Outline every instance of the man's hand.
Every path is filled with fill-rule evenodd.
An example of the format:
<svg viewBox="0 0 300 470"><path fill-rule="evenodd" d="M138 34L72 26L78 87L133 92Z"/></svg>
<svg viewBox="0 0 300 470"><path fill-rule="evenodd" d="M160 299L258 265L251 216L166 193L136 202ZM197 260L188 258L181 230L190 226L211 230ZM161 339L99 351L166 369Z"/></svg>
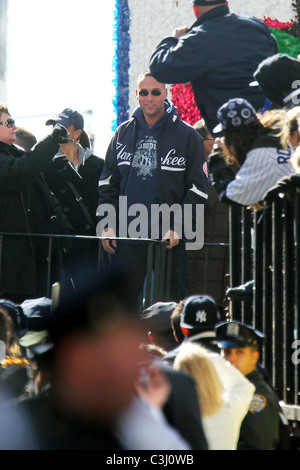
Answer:
<svg viewBox="0 0 300 470"><path fill-rule="evenodd" d="M105 251L110 252L108 253L114 254L117 247L117 241L115 240L102 240L102 245ZM101 236L104 237L114 238L117 236L112 228L105 228L103 231Z"/></svg>
<svg viewBox="0 0 300 470"><path fill-rule="evenodd" d="M185 27L177 28L173 31L172 36L178 39L182 36L185 35L188 29L188 27L184 26Z"/></svg>
<svg viewBox="0 0 300 470"><path fill-rule="evenodd" d="M174 231L173 230L169 230L162 239L162 241L166 241L169 240L169 244L167 245L167 249L170 249L179 244L180 238L178 234Z"/></svg>

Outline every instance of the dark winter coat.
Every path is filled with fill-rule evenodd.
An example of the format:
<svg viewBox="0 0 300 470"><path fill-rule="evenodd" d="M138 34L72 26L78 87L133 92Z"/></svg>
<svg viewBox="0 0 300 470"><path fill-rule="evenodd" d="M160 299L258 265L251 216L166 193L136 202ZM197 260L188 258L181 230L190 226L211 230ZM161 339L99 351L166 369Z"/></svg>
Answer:
<svg viewBox="0 0 300 470"><path fill-rule="evenodd" d="M241 427L237 450L275 450L279 440L279 420L280 422L279 411L278 398L276 394L267 383L257 369L246 376L249 381L254 384L256 389L248 412L243 421Z"/></svg>
<svg viewBox="0 0 300 470"><path fill-rule="evenodd" d="M77 168L60 152L50 163L43 173L48 184L59 202L63 212L72 226L76 235L89 236L96 237L96 214L98 199L98 184L104 164L104 160L94 156L88 148L84 149L80 146L80 164ZM65 267L74 267L89 268L97 265L98 251L98 244L94 240L84 239L73 240L71 248L63 258L63 263Z"/></svg>
<svg viewBox="0 0 300 470"><path fill-rule="evenodd" d="M278 51L277 44L268 27L256 18L243 17L230 13L226 4L211 10L200 17L192 26L185 35L178 39L174 37L168 37L162 40L153 53L150 62L150 70L154 77L162 83L184 83L191 82L194 92L197 105L211 132L218 123L216 117L218 108L230 99L238 97L245 98L257 109L263 106L265 98L258 87L250 87L249 83L253 81L253 75L260 62Z"/></svg>
<svg viewBox="0 0 300 470"><path fill-rule="evenodd" d="M60 209L59 204L47 185L41 173L57 152L59 147L52 137L48 136L42 141L38 143L32 151L26 153L14 145L10 146L0 141L0 232L6 232L27 234L31 233L48 234L70 233L72 229ZM48 247L47 238L10 236L3 236L1 255L1 268L0 291L2 295L8 293L27 298L31 296L42 296L46 294L46 282ZM52 261L58 260L60 251L58 244L54 241L53 248L54 252ZM41 291L37 284L42 284Z"/></svg>
<svg viewBox="0 0 300 470"><path fill-rule="evenodd" d="M104 164L104 160L91 154L90 150L85 148L85 154L88 150L88 156L76 169L68 159L63 155L56 156L50 163L43 173L50 188L55 195L65 215L68 219L73 228L76 235L88 235L95 236L96 218L96 212L98 200L98 184ZM93 224L90 223L82 209L77 197L71 188L70 183L74 186L78 194L79 194Z"/></svg>

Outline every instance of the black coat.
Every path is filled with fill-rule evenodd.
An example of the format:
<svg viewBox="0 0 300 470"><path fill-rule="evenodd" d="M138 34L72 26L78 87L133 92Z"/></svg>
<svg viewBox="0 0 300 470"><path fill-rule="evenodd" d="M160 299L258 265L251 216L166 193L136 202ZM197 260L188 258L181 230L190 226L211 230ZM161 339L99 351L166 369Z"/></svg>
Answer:
<svg viewBox="0 0 300 470"><path fill-rule="evenodd" d="M169 424L177 430L180 434L188 443L191 447L192 450L208 450L208 445L202 422L201 414L198 397L195 385L191 378L179 371L176 371L166 365L162 369L171 385L171 393L166 403L163 408L163 412Z"/></svg>
<svg viewBox="0 0 300 470"><path fill-rule="evenodd" d="M240 450L275 450L279 440L279 425L280 421L279 412L278 398L275 392L267 383L257 369L246 376L249 381L254 384L256 389L249 410L242 423L240 433L237 449Z"/></svg>
<svg viewBox="0 0 300 470"><path fill-rule="evenodd" d="M74 229L76 235L87 235L96 236L95 226L97 222L96 217L96 212L98 200L98 184L104 164L104 160L93 155L89 156L76 170L66 157L62 155L53 159L43 173L50 188L58 200L63 211ZM89 222L84 214L76 197L69 184L71 182L80 196L93 222L93 227Z"/></svg>
<svg viewBox="0 0 300 470"><path fill-rule="evenodd" d="M119 451L123 450L121 445L110 428L104 426L100 421L97 425L91 424L87 421L77 420L75 416L69 415L59 408L56 403L47 392L43 392L39 395L10 402L7 406L8 411L14 409L23 416L23 413L28 421L28 430L33 436L33 443L28 450L43 450L100 451ZM14 424L12 422L12 430Z"/></svg>
<svg viewBox="0 0 300 470"><path fill-rule="evenodd" d="M56 153L59 147L52 137L48 136L42 141L38 143L32 151L26 153L13 145L10 146L0 141L0 232L22 233L23 234L34 233L49 234L70 233L72 229L61 210L57 201L47 185L41 173ZM0 295L12 294L25 299L32 296L38 297L46 295L46 283L48 248L47 238L35 237L3 236L3 241L1 255ZM58 266L60 250L56 241L53 244L53 261L56 267ZM55 274L51 282L57 280Z"/></svg>
<svg viewBox="0 0 300 470"><path fill-rule="evenodd" d="M266 58L278 52L278 46L268 27L261 21L252 17L242 17L229 12L227 5L222 5L203 14L181 38L169 37L162 40L153 53L150 62L150 71L159 82L166 83L192 83L195 99L202 116L211 132L218 123L216 114L219 107L229 99L238 97L247 99L257 109L264 105L264 97L259 87L250 87L249 83L253 81L253 75L260 62Z"/></svg>
<svg viewBox="0 0 300 470"><path fill-rule="evenodd" d="M59 202L63 212L72 226L76 235L89 236L96 236L96 213L98 202L98 184L104 164L104 160L96 156L92 155L85 159L76 170L72 164L64 155L60 155L52 160L43 173L50 188ZM97 242L86 239L74 241L70 250L64 258L64 265L68 270L72 268L79 268L88 269L96 266L97 262L98 244Z"/></svg>

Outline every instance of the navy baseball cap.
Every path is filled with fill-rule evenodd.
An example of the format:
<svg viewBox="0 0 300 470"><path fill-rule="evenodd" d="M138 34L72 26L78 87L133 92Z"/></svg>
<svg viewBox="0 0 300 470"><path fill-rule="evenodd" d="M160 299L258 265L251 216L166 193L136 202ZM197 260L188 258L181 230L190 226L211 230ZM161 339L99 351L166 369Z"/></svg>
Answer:
<svg viewBox="0 0 300 470"><path fill-rule="evenodd" d="M192 295L185 300L181 313L180 325L185 334L185 329L190 330L196 331L205 330L213 330L216 324L220 322L222 319L221 313L213 298L207 295Z"/></svg>
<svg viewBox="0 0 300 470"><path fill-rule="evenodd" d="M82 115L76 111L75 111L70 108L66 108L66 109L56 116L46 121L46 125L52 125L58 123L64 126L65 127L69 127L73 125L77 129L83 130L84 126L84 120Z"/></svg>
<svg viewBox="0 0 300 470"><path fill-rule="evenodd" d="M237 321L227 321L220 323L215 326L216 342L220 348L229 348L229 349L250 347L253 346L259 348L261 345L265 337L264 334L254 328L250 325Z"/></svg>
<svg viewBox="0 0 300 470"><path fill-rule="evenodd" d="M245 99L241 98L235 98L229 100L220 107L217 112L217 117L219 124L213 129L213 133L219 133L225 131L231 132L235 132L257 120L256 111L252 105Z"/></svg>

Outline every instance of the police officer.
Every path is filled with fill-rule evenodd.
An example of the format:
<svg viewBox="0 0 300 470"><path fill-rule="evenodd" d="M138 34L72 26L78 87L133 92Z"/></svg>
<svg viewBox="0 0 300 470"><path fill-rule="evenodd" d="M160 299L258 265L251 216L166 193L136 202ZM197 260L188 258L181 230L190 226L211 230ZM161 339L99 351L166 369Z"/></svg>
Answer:
<svg viewBox="0 0 300 470"><path fill-rule="evenodd" d="M221 350L222 355L254 384L256 388L249 410L242 423L240 433L237 450L276 450L279 439L279 424L280 422L278 398L275 392L266 381L263 376L259 371L257 367L260 355L260 348L264 339L264 335L259 331L255 329L251 326L237 321L225 321L215 326L216 339Z"/></svg>

